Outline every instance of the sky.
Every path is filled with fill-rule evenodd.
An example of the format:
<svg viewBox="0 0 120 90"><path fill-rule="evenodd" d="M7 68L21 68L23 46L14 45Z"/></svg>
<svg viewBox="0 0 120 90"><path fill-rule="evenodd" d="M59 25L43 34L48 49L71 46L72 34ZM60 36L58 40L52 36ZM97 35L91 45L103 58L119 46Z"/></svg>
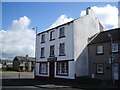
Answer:
<svg viewBox="0 0 120 90"><path fill-rule="evenodd" d="M98 19L105 28L107 30L112 29L117 27L118 19L118 3L116 2L72 2L3 2L2 5L2 29L0 32L1 35L2 33L2 36L0 36L0 45L3 47L0 47L0 50L2 50L2 57L0 57L0 58L5 59L12 59L16 56L26 56L27 54L32 57L35 56L35 32L32 28L37 26L37 33L41 32L47 29L51 28L80 17L85 15L85 12L86 8L91 7L95 12Z"/></svg>

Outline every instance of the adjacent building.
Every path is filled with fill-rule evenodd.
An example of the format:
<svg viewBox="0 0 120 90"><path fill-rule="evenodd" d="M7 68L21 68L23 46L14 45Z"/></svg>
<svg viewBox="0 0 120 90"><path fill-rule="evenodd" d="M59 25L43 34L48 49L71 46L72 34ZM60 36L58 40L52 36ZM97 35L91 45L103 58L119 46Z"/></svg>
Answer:
<svg viewBox="0 0 120 90"><path fill-rule="evenodd" d="M27 54L26 57L22 56L16 56L13 61L13 69L19 71L34 71L35 65L35 58L31 57L27 57L29 56Z"/></svg>
<svg viewBox="0 0 120 90"><path fill-rule="evenodd" d="M2 67L0 68L3 70L12 70L13 68L13 61L11 60L1 60L0 58L0 63Z"/></svg>
<svg viewBox="0 0 120 90"><path fill-rule="evenodd" d="M74 79L77 77L89 76L88 57L88 38L101 31L103 31L103 27L100 22L99 22L95 16L94 11L90 8L89 7L86 11L86 15L77 19L73 20L69 22L58 26L42 32L37 34L36 39L36 71L35 76L41 78L45 77L52 78Z"/></svg>
<svg viewBox="0 0 120 90"><path fill-rule="evenodd" d="M99 33L95 35L91 38L89 38L89 42L90 42L88 46L89 56L89 74L91 78L101 79L102 80L110 80L112 79L116 80L120 80L120 28L115 29L102 32Z"/></svg>

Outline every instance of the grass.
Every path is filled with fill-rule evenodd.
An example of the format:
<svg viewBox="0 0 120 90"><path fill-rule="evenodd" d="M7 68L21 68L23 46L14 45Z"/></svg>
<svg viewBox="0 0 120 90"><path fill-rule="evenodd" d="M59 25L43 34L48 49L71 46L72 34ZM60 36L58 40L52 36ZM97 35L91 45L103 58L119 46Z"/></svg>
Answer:
<svg viewBox="0 0 120 90"><path fill-rule="evenodd" d="M0 70L0 72L16 72L18 71L6 70Z"/></svg>

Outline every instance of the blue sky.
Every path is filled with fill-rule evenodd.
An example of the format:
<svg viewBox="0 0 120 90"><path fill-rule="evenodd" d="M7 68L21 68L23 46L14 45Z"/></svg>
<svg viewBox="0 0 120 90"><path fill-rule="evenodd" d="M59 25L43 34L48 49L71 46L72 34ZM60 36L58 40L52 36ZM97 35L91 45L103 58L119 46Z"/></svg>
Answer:
<svg viewBox="0 0 120 90"><path fill-rule="evenodd" d="M88 7L96 6L101 7L106 6L104 5L110 4L110 5L118 7L117 4L117 2L94 2L96 3L90 2L73 2L75 3L71 2L33 2L35 3L27 2L3 2L2 7L2 11L3 9L2 13L3 17L1 18L3 19L2 26L3 24L2 28L3 30L7 30L10 25L11 25L12 21L17 19L17 21L20 17L27 16L31 21L31 25L30 23L29 28L31 28L35 26L39 27L38 28L38 32L39 32L46 29L47 28L48 28L55 22L58 17L60 17L60 15L64 14L68 16L68 17L75 18L73 19L79 18L81 10L85 10Z"/></svg>
<svg viewBox="0 0 120 90"><path fill-rule="evenodd" d="M0 32L0 40L3 42L0 42L0 50L2 53L0 51L0 54L2 57L0 56L0 58L7 59L12 59L16 56L24 56L28 55L31 56L35 56L35 31L32 30L33 27L37 26L38 28L38 32L40 32L49 28L52 26L58 25L80 17L81 15L82 17L85 13L86 8L91 7L95 12L98 19L105 27L105 29L109 29L116 28L118 23L118 3L116 2L72 2L2 2L2 29Z"/></svg>

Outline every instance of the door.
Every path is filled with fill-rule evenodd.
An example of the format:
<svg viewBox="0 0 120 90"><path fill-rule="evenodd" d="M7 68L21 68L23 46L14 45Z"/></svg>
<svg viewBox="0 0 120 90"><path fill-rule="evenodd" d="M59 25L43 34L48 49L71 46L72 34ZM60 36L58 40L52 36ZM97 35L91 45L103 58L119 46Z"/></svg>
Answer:
<svg viewBox="0 0 120 90"><path fill-rule="evenodd" d="M50 78L54 78L54 61L52 61L51 63L50 61L49 70L49 76Z"/></svg>
<svg viewBox="0 0 120 90"><path fill-rule="evenodd" d="M114 80L118 80L119 78L118 66L120 66L118 64L114 64L113 69L113 74L114 72L113 76L114 74Z"/></svg>

